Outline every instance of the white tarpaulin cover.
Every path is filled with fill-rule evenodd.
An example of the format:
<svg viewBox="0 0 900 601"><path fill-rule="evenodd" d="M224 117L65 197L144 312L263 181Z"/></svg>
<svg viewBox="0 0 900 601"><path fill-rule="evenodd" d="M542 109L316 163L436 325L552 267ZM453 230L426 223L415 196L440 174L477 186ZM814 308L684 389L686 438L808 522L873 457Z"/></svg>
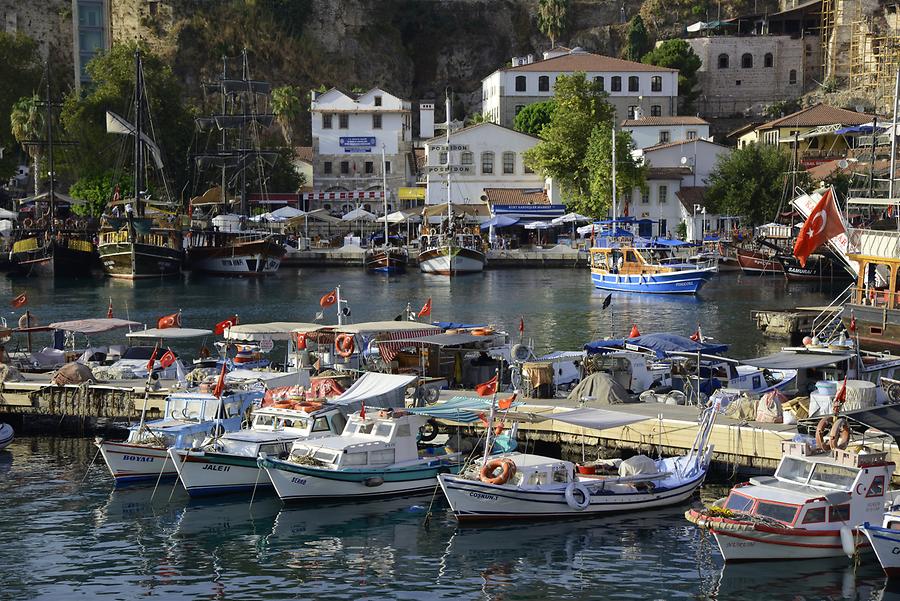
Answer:
<svg viewBox="0 0 900 601"><path fill-rule="evenodd" d="M114 330L127 327L138 327L142 325L138 322L123 319L111 318L93 318L50 323L49 327L54 329L85 334L92 334L108 332Z"/></svg>
<svg viewBox="0 0 900 601"><path fill-rule="evenodd" d="M264 340L281 341L288 340L295 336L294 332L300 330L304 331L318 329L321 325L299 322L267 322L269 323L240 324L225 330L224 339L251 342Z"/></svg>
<svg viewBox="0 0 900 601"><path fill-rule="evenodd" d="M589 408L582 408L548 415L548 418L569 424L597 430L622 426L649 419L645 416L615 411Z"/></svg>
<svg viewBox="0 0 900 601"><path fill-rule="evenodd" d="M342 216L342 221L373 221L376 219L376 215L360 207L360 208L355 209Z"/></svg>
<svg viewBox="0 0 900 601"><path fill-rule="evenodd" d="M331 400L330 403L347 407L351 411L358 410L364 403L366 407L399 408L405 407L405 389L416 380L416 376L386 374L367 372L355 382L341 395Z"/></svg>
<svg viewBox="0 0 900 601"><path fill-rule="evenodd" d="M195 338L212 335L212 330L191 328L166 328L162 329L154 328L132 332L125 335L129 338L148 339L184 339Z"/></svg>

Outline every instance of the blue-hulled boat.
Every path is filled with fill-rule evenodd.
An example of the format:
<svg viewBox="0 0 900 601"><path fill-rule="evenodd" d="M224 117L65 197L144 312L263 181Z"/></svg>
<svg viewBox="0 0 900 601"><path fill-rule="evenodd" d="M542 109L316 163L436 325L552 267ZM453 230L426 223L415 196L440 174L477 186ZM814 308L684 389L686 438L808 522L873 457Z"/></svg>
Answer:
<svg viewBox="0 0 900 601"><path fill-rule="evenodd" d="M715 261L694 263L668 262L664 261L652 262L644 256L645 250L623 245L590 248L592 284L597 288L612 291L663 294L696 294L700 289L718 270Z"/></svg>

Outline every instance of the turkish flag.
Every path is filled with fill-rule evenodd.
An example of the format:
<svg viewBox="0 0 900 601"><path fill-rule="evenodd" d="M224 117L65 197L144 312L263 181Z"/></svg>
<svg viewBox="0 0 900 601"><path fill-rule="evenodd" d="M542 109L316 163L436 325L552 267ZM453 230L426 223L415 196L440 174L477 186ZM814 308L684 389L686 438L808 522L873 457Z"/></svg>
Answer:
<svg viewBox="0 0 900 601"><path fill-rule="evenodd" d="M520 334L524 334L525 328L524 316L522 316L521 315L518 329Z"/></svg>
<svg viewBox="0 0 900 601"><path fill-rule="evenodd" d="M800 230L792 254L800 261L801 266L805 267L807 259L815 250L834 237L847 232L833 197L832 189L828 189L812 211Z"/></svg>
<svg viewBox="0 0 900 601"><path fill-rule="evenodd" d="M429 298L421 309L418 314L418 318L431 315L432 304L432 300L433 299Z"/></svg>
<svg viewBox="0 0 900 601"><path fill-rule="evenodd" d="M107 313L106 317L109 319L115 318L114 317L112 302L111 298L110 297L109 301Z"/></svg>
<svg viewBox="0 0 900 601"><path fill-rule="evenodd" d="M233 316L216 324L214 328L214 335L220 335L224 334L225 330L230 328L238 324L238 319L237 315L233 315Z"/></svg>
<svg viewBox="0 0 900 601"><path fill-rule="evenodd" d="M213 391L213 395L220 399L225 389L225 378L227 361L223 361L221 371L217 382L215 386Z"/></svg>
<svg viewBox="0 0 900 601"><path fill-rule="evenodd" d="M152 372L155 363L158 350L158 345L159 344L155 345L152 353L147 365L147 371Z"/></svg>
<svg viewBox="0 0 900 601"><path fill-rule="evenodd" d="M172 349L167 349L167 352L163 354L159 361L162 368L167 368L174 364L176 360L176 355L170 350Z"/></svg>
<svg viewBox="0 0 900 601"><path fill-rule="evenodd" d="M180 311L175 313L159 318L157 324L158 329L176 328L181 328L181 315Z"/></svg>
<svg viewBox="0 0 900 601"><path fill-rule="evenodd" d="M490 396L497 393L498 385L498 379L497 375L491 378L491 379L484 383L479 384L475 387L475 391L481 396Z"/></svg>
<svg viewBox="0 0 900 601"><path fill-rule="evenodd" d="M324 309L325 308L335 304L337 301L337 293L336 288L320 298L320 307Z"/></svg>
<svg viewBox="0 0 900 601"><path fill-rule="evenodd" d="M27 303L27 297L26 293L22 293L14 298L10 303L12 308L19 308L23 306Z"/></svg>
<svg viewBox="0 0 900 601"><path fill-rule="evenodd" d="M511 408L512 404L517 398L517 393L514 394L498 401L498 408L501 410L507 410Z"/></svg>

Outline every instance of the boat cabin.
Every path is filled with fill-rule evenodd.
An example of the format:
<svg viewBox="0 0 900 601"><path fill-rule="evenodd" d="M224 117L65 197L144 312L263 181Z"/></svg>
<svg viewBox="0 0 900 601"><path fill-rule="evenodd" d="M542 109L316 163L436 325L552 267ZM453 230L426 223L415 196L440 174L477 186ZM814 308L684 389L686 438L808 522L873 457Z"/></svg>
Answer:
<svg viewBox="0 0 900 601"><path fill-rule="evenodd" d="M628 246L622 245L617 247L595 247L590 249L590 265L593 270L598 273L617 275L633 275L642 274L665 273L676 271L677 264L666 264L657 260L651 260L645 256L647 249L638 249ZM692 269L695 265L687 265Z"/></svg>
<svg viewBox="0 0 900 601"><path fill-rule="evenodd" d="M508 457L513 460L516 466L516 473L509 479L508 484L522 489L541 488L554 484L565 485L575 480L574 465L570 462L537 455L516 453L508 455L501 455L497 458Z"/></svg>
<svg viewBox="0 0 900 601"><path fill-rule="evenodd" d="M671 386L673 382L671 364L659 361L655 361L650 353L623 350L589 356L589 368L591 373L603 372L608 374L618 383L628 390L638 393L662 386Z"/></svg>
<svg viewBox="0 0 900 601"><path fill-rule="evenodd" d="M749 482L735 486L725 501L724 507L734 512L756 516L780 523L787 527L820 530L836 530L844 526L856 526L865 522L880 523L891 478L895 465L886 461L886 452L854 452L837 449L828 453L814 454L805 443L784 442L783 457L774 476L751 478Z"/></svg>
<svg viewBox="0 0 900 601"><path fill-rule="evenodd" d="M228 433L220 438L210 442L215 452L248 457L255 457L261 452L277 457L290 450L292 443L298 439L310 440L339 434L345 428L346 420L340 410L335 407L327 407L308 413L301 409L265 407L254 411L250 428Z"/></svg>

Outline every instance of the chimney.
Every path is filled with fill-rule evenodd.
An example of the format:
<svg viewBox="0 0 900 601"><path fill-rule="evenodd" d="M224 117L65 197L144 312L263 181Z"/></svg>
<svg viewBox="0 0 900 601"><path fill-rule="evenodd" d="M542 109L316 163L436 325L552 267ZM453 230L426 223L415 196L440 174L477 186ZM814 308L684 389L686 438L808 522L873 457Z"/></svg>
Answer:
<svg viewBox="0 0 900 601"><path fill-rule="evenodd" d="M428 139L433 138L435 134L434 117L434 103L419 103L419 110L420 134L420 139Z"/></svg>

